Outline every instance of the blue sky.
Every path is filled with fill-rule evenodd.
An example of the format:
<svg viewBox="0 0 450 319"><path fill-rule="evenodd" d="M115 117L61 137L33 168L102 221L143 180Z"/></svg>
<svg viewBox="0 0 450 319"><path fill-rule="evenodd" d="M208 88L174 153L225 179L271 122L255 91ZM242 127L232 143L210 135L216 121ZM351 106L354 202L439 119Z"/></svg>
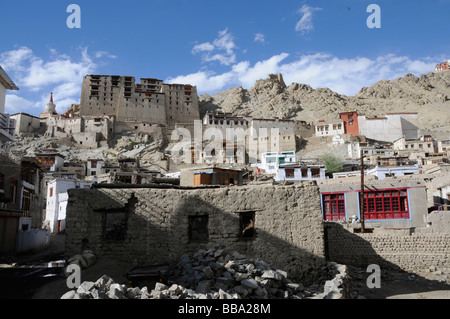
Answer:
<svg viewBox="0 0 450 319"><path fill-rule="evenodd" d="M168 83L196 84L199 94L213 94L238 86L249 88L259 79L265 78L271 73L282 73L288 86L293 82L309 84L314 88L327 87L341 94L354 95L363 87L384 79L394 79L409 73L420 75L433 71L436 64L450 59L450 44L448 40L450 0L308 0L304 1L230 0L223 2L207 0L131 0L125 1L45 0L41 1L17 0L2 3L2 18L0 22L3 31L0 43L0 64L19 87L20 91L8 92L6 108L7 113L26 112L37 116L43 110L52 91L59 113L74 103L79 103L82 77L89 74L131 75L137 77L157 77ZM70 15L66 8L71 4L77 4L81 9L81 29L70 29L65 22ZM366 10L370 4L378 4L381 10L381 28L370 29L366 22L371 13Z"/></svg>

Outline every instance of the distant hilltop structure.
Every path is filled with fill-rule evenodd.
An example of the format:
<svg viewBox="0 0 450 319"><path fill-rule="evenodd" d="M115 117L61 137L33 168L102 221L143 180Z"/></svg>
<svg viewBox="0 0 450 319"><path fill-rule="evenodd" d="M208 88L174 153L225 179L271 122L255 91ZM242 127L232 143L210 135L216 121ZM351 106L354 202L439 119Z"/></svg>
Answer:
<svg viewBox="0 0 450 319"><path fill-rule="evenodd" d="M179 125L188 124L200 119L199 100L196 87L188 84L164 84L162 80L151 78L140 79L140 83L135 83L135 78L131 76L88 75L83 78L80 104L71 106L64 114L57 114L53 93L50 93L50 98L43 112L37 117L24 113L13 114L11 118L15 121L15 134L25 136L43 135L50 138L57 137L71 142L82 148L96 148L106 145L115 136L124 132L129 132L154 136L158 139L163 139L164 134Z"/></svg>
<svg viewBox="0 0 450 319"><path fill-rule="evenodd" d="M445 62L444 62L436 65L435 70L435 72L446 71L450 70L449 69L449 64L450 60Z"/></svg>
<svg viewBox="0 0 450 319"><path fill-rule="evenodd" d="M40 114L40 118L47 118L57 114L56 110L56 106L53 101L53 92L51 92L50 100L49 101L46 105L45 111Z"/></svg>
<svg viewBox="0 0 450 319"><path fill-rule="evenodd" d="M84 77L83 81L80 105L80 116L114 115L117 121L122 122L127 122L142 121L169 126L173 126L178 123L187 123L200 119L199 104L197 92L197 88L191 85L177 84L164 84L162 80L151 78L141 78L139 83L135 83L135 78L131 76L89 75Z"/></svg>

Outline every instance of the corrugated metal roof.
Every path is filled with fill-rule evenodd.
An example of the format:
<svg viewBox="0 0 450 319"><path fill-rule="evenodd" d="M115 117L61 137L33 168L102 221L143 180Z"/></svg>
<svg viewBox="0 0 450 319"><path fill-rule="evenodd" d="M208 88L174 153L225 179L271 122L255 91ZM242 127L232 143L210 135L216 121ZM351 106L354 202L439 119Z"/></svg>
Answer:
<svg viewBox="0 0 450 319"><path fill-rule="evenodd" d="M7 88L11 90L20 90L7 74L0 65L0 82L4 83Z"/></svg>

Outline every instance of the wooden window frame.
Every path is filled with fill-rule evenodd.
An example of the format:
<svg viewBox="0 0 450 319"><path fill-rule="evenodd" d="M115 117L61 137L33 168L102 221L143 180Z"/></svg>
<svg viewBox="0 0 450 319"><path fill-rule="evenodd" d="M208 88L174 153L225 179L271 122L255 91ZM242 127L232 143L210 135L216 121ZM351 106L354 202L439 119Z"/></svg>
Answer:
<svg viewBox="0 0 450 319"><path fill-rule="evenodd" d="M399 189L391 190L381 190L369 192L365 192L364 197L364 214L365 220L401 220L410 219L410 210L407 189Z"/></svg>
<svg viewBox="0 0 450 319"><path fill-rule="evenodd" d="M345 193L328 193L322 194L323 212L323 216L324 220L332 221L337 220L344 220L346 217L346 212Z"/></svg>

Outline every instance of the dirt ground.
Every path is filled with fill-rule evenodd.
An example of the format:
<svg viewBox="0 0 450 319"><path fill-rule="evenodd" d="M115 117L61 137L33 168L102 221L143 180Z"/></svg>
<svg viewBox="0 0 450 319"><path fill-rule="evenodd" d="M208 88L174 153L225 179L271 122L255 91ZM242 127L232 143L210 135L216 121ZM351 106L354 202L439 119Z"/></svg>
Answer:
<svg viewBox="0 0 450 319"><path fill-rule="evenodd" d="M366 273L364 269L348 266L352 280L352 286L354 291L358 292L358 294L368 299L450 299L450 275L445 273L425 271L418 273L411 273L399 270L385 270L381 269L381 288L368 288L366 281L370 273Z"/></svg>
<svg viewBox="0 0 450 319"><path fill-rule="evenodd" d="M428 270L421 273L410 273L397 270L385 270L381 269L381 288L368 288L366 282L369 275L364 269L348 266L349 272L352 279L352 288L361 296L367 299L450 299L450 271L437 271L433 272ZM94 265L82 271L81 276L81 281L95 281L104 275L108 275L116 282L121 284L127 282L126 277L126 273L133 268L133 264L124 262L120 262L106 257L100 257ZM28 291L22 291L18 298L35 299L58 299L69 290L67 287L65 278L61 277L47 280L37 287L27 287ZM18 264L26 264L48 262L58 260L64 257L64 253L65 235L52 235L51 244L47 250L34 254L29 254L15 257Z"/></svg>

